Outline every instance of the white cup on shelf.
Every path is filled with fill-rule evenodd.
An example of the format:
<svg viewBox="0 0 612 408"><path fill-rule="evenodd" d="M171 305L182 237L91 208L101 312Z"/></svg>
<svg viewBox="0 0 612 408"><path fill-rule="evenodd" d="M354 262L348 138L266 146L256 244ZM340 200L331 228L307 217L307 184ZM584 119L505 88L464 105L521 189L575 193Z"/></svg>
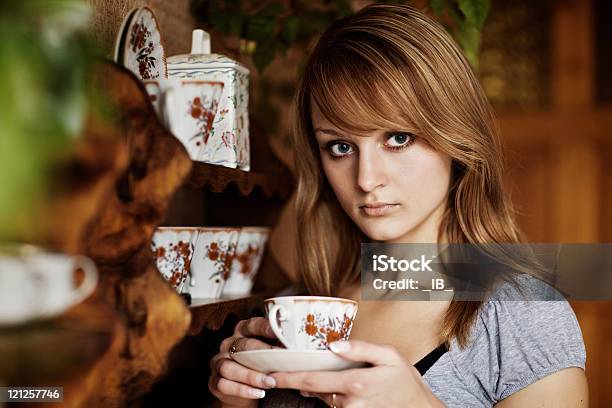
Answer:
<svg viewBox="0 0 612 408"><path fill-rule="evenodd" d="M184 286L183 292L189 293L192 299L217 299L221 297L222 291L230 271L231 265L239 235L240 228L228 227L198 227L198 236L191 264L191 277L188 284Z"/></svg>
<svg viewBox="0 0 612 408"><path fill-rule="evenodd" d="M213 123L217 114L219 103L224 87L224 82L174 78L143 81L151 102L162 122L185 147L191 159L195 161L212 162L205 156L210 149L206 149L210 139Z"/></svg>
<svg viewBox="0 0 612 408"><path fill-rule="evenodd" d="M47 252L28 245L15 248L0 248L0 326L19 324L34 319L49 318L59 315L70 307L81 302L93 292L97 284L98 274L95 264L88 258L84 256Z"/></svg>

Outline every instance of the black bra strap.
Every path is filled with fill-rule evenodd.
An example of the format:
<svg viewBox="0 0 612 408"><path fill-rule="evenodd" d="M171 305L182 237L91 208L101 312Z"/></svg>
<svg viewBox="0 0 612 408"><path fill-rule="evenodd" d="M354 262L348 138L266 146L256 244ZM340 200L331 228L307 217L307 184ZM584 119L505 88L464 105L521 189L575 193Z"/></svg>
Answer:
<svg viewBox="0 0 612 408"><path fill-rule="evenodd" d="M417 369L421 375L421 376L425 374L428 369L432 367L435 363L442 355L448 351L445 343L443 343L428 354L419 361L414 365Z"/></svg>

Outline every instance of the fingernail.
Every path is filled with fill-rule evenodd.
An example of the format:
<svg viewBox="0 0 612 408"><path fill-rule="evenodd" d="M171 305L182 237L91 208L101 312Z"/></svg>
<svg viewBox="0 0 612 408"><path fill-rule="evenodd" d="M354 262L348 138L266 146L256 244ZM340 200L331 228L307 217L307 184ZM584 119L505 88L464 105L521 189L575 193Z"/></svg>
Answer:
<svg viewBox="0 0 612 408"><path fill-rule="evenodd" d="M250 392L250 394L255 397L260 399L265 397L265 391L263 390L256 389L252 389L248 391Z"/></svg>
<svg viewBox="0 0 612 408"><path fill-rule="evenodd" d="M275 387L276 385L276 381L273 377L267 376L265 376L263 380L263 382L266 386L271 387Z"/></svg>
<svg viewBox="0 0 612 408"><path fill-rule="evenodd" d="M338 353L347 352L350 348L350 344L346 341L335 341L337 342L332 342L329 346L332 351Z"/></svg>

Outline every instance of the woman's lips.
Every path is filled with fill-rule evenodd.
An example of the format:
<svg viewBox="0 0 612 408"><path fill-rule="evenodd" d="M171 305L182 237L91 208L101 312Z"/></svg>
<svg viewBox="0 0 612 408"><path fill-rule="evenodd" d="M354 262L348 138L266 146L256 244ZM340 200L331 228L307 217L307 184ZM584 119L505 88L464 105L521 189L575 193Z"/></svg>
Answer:
<svg viewBox="0 0 612 408"><path fill-rule="evenodd" d="M400 204L377 203L373 204L369 204L359 207L365 215L373 217L383 216L394 210Z"/></svg>

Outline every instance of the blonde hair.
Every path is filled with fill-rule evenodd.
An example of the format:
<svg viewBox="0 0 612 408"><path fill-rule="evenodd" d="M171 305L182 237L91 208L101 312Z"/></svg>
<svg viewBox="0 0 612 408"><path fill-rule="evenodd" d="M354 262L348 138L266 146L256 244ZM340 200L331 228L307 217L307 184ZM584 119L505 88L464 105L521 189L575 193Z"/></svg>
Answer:
<svg viewBox="0 0 612 408"><path fill-rule="evenodd" d="M436 149L450 156L452 160L451 181L446 209L438 234L452 243L515 243L521 240L510 203L502 182L502 151L492 109L477 79L460 49L442 26L411 6L377 4L366 7L355 14L335 23L322 35L307 62L303 78L296 95L297 119L294 134L298 180L296 207L297 211L298 269L304 285L310 293L333 295L336 289L357 281L359 276L360 244L367 239L341 208L323 172L320 155L311 123L311 100L315 102L327 119L339 128L351 131L417 128L417 137L422 137ZM467 345L470 327L482 302L453 301L445 316L441 335L446 343L455 337L461 346Z"/></svg>

